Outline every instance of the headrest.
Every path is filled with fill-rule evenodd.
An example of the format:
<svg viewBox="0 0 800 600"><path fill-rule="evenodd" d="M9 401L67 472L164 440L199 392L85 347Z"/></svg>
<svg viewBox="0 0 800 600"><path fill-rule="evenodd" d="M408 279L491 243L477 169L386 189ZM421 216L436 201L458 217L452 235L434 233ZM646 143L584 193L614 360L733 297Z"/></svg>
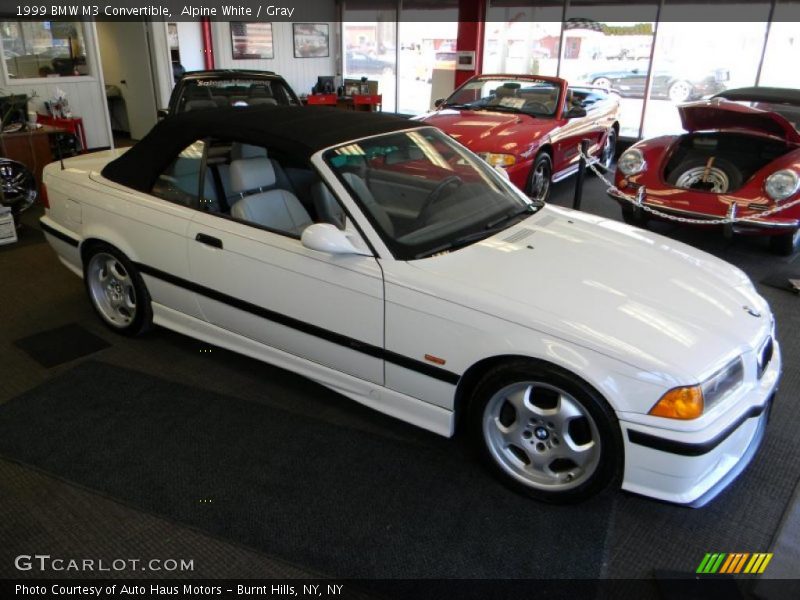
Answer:
<svg viewBox="0 0 800 600"><path fill-rule="evenodd" d="M231 159L234 160L254 158L259 157L263 158L268 156L266 149L262 147L234 142L231 147Z"/></svg>
<svg viewBox="0 0 800 600"><path fill-rule="evenodd" d="M185 107L185 111L187 112L192 110L217 108L217 105L215 101L210 99L193 99L186 102Z"/></svg>
<svg viewBox="0 0 800 600"><path fill-rule="evenodd" d="M232 190L236 193L243 193L274 185L276 181L276 177L273 165L270 160L264 157L259 157L255 158L243 159L232 161L230 167L230 177Z"/></svg>

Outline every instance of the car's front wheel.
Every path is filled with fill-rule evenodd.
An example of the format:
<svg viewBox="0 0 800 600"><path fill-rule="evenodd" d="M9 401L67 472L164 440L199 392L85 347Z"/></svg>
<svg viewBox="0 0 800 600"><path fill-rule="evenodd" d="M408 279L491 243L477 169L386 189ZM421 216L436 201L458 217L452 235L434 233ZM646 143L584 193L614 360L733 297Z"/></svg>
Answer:
<svg viewBox="0 0 800 600"><path fill-rule="evenodd" d="M129 259L117 249L107 244L95 244L88 250L84 265L84 280L87 292L94 308L105 324L113 330L126 335L137 335L149 329L152 323L152 312L149 293L139 273Z"/></svg>
<svg viewBox="0 0 800 600"><path fill-rule="evenodd" d="M598 493L620 477L623 463L621 438L616 416L602 397L590 386L570 373L553 365L534 361L519 361L496 368L486 374L476 387L469 409L468 422L471 437L488 466L507 485L536 499L554 503L568 503L584 500Z"/></svg>
<svg viewBox="0 0 800 600"><path fill-rule="evenodd" d="M534 200L545 202L549 199L552 174L552 161L549 155L545 152L540 152L537 156L531 169L528 180L526 192L528 196Z"/></svg>

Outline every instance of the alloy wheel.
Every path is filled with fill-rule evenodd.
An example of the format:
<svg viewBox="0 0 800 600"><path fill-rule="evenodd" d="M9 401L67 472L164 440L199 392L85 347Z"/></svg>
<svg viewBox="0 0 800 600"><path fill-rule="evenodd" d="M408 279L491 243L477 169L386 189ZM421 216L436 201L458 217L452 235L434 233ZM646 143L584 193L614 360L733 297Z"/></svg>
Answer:
<svg viewBox="0 0 800 600"><path fill-rule="evenodd" d="M563 491L580 485L592 476L598 467L601 450L600 436L596 423L584 406L565 390L547 383L535 381L524 381L503 387L490 398L484 410L482 419L483 437L491 455L503 471L526 486L549 491Z"/></svg>
<svg viewBox="0 0 800 600"><path fill-rule="evenodd" d="M135 287L131 276L119 260L109 253L100 252L92 256L87 268L88 285L92 301L105 321L114 327L122 329L130 325L136 317L137 308Z"/></svg>

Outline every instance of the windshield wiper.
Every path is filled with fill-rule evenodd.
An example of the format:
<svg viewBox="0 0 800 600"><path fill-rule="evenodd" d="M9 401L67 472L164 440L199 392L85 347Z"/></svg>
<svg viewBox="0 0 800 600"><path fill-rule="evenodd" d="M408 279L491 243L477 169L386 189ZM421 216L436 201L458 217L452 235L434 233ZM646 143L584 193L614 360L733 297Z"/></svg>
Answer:
<svg viewBox="0 0 800 600"><path fill-rule="evenodd" d="M415 256L416 259L424 258L444 251L448 251L460 248L471 244L491 236L504 228L498 226L518 216L535 213L543 204L540 205L530 204L521 209L514 210L487 224L480 230L467 234L449 242Z"/></svg>

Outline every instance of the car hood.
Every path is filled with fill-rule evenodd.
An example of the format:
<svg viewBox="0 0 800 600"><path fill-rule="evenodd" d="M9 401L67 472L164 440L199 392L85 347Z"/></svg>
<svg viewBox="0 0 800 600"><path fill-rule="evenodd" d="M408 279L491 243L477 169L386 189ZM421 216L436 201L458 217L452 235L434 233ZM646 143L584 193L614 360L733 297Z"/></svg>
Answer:
<svg viewBox="0 0 800 600"><path fill-rule="evenodd" d="M555 127L552 119L534 117L529 115L500 112L446 109L442 109L418 119L429 125L437 127L475 152L490 151L516 154L529 150L531 142L535 143Z"/></svg>
<svg viewBox="0 0 800 600"><path fill-rule="evenodd" d="M700 130L716 130L731 129L744 130L776 136L784 139L789 142L800 143L800 134L789 121L777 113L746 106L742 104L721 99L714 99L707 101L703 101L686 104L678 107L683 126L689 132Z"/></svg>
<svg viewBox="0 0 800 600"><path fill-rule="evenodd" d="M770 309L741 270L710 255L673 240L614 221L569 210L547 207L527 220L488 239L449 254L408 263L425 272L439 293L462 305L470 297L470 307L592 349L636 367L687 383L705 376L739 353L758 346L772 326Z"/></svg>

